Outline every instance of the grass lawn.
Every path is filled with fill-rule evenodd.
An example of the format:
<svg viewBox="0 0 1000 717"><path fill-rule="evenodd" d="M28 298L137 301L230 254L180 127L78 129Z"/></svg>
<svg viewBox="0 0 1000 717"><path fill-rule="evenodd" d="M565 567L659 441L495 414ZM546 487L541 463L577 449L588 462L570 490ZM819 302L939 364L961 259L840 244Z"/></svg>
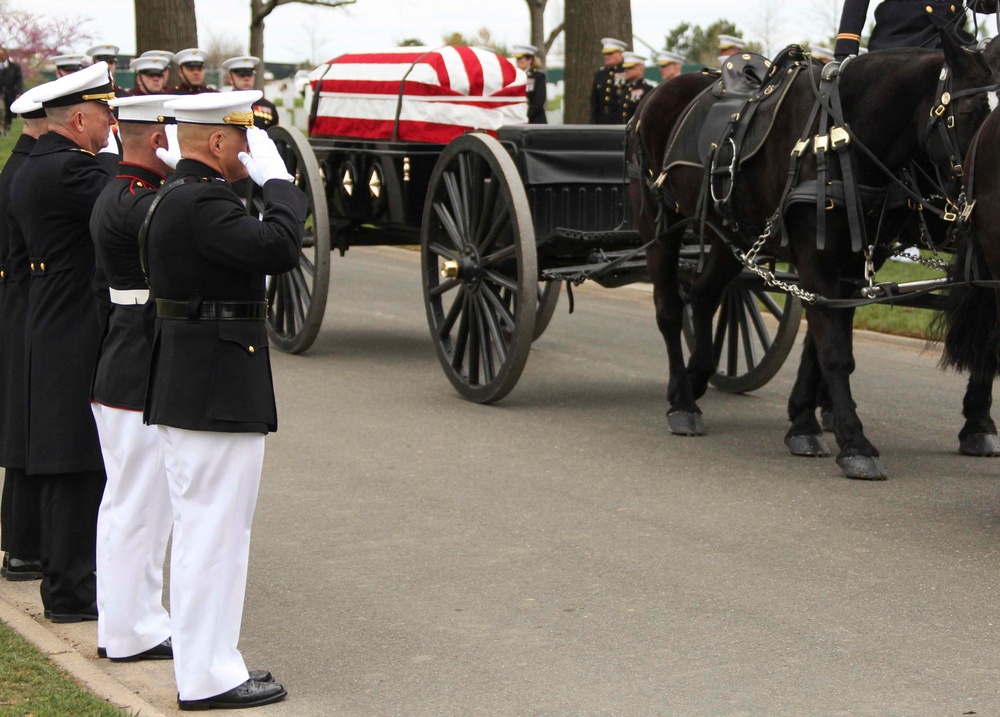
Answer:
<svg viewBox="0 0 1000 717"><path fill-rule="evenodd" d="M127 713L98 698L81 687L57 667L45 656L4 624L0 622L0 717L123 717Z"/></svg>
<svg viewBox="0 0 1000 717"><path fill-rule="evenodd" d="M936 312L929 310L883 304L876 304L857 308L854 324L855 328L924 339L929 338L928 327ZM942 273L917 264L890 260L886 262L876 275L876 282L902 282L942 278ZM930 252L923 252L925 257L930 257ZM945 254L944 259L950 259Z"/></svg>

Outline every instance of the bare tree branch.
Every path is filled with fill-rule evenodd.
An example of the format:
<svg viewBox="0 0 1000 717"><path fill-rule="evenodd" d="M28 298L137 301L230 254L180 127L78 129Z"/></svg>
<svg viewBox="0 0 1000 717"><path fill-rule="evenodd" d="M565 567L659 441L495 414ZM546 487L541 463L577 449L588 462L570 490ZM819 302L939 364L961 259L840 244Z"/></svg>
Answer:
<svg viewBox="0 0 1000 717"><path fill-rule="evenodd" d="M327 7L331 8L354 4L357 0L266 0L258 13L253 14L252 19L252 24L256 24L260 22L275 10L277 7L294 3L322 7Z"/></svg>
<svg viewBox="0 0 1000 717"><path fill-rule="evenodd" d="M557 38L563 31L565 27L565 22L561 22L550 32L544 44L544 48L546 56Z"/></svg>

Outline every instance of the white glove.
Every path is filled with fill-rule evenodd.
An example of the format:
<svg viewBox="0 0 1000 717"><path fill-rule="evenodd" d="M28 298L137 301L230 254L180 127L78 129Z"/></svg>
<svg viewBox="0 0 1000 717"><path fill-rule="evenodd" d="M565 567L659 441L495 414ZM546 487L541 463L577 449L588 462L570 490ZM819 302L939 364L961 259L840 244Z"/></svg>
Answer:
<svg viewBox="0 0 1000 717"><path fill-rule="evenodd" d="M248 147L251 153L240 152L238 158L244 164L252 181L259 186L263 186L268 180L279 179L291 182L293 178L287 171L286 167L277 150L276 146L265 131L255 127L246 130Z"/></svg>
<svg viewBox="0 0 1000 717"><path fill-rule="evenodd" d="M164 130L167 140L167 148L157 148L155 153L158 158L171 169L176 169L177 164L181 158L180 148L177 139L177 128L176 124L166 124Z"/></svg>

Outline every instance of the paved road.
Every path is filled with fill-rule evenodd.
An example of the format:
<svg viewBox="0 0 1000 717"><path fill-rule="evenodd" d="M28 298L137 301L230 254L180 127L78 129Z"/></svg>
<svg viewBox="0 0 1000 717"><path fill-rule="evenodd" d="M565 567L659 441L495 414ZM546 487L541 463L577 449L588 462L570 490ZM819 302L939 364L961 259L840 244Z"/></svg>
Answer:
<svg viewBox="0 0 1000 717"><path fill-rule="evenodd" d="M664 419L665 360L648 295L633 289L580 291L574 316L561 311L533 350L518 388L497 406L475 406L458 398L441 372L427 333L415 254L390 249L357 250L334 260L330 303L322 335L306 356L274 356L281 428L270 439L255 527L242 647L250 667L269 667L286 683L292 696L263 715L368 717L678 715L686 717L1000 714L1000 579L1000 461L966 459L956 454L962 379L937 371L935 353L858 337L855 391L870 436L882 450L891 478L886 484L844 480L832 459L793 459L783 449L784 407L795 364L754 395L734 396L711 390L702 404L710 434L700 439L669 436ZM169 714L175 697L169 664L111 665L92 661ZM93 627L59 626L60 635L90 656Z"/></svg>

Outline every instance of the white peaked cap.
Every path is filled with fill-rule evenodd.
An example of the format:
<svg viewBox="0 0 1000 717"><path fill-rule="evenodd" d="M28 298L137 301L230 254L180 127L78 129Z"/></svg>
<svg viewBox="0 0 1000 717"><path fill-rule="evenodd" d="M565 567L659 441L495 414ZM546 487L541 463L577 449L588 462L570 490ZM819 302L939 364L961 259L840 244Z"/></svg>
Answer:
<svg viewBox="0 0 1000 717"><path fill-rule="evenodd" d="M519 44L513 45L512 52L512 56L515 58L519 58L529 56L535 56L537 53L537 47L529 44Z"/></svg>
<svg viewBox="0 0 1000 717"><path fill-rule="evenodd" d="M86 55L95 58L99 57L102 58L109 57L116 58L119 52L119 46L108 44L100 44L92 47L86 51Z"/></svg>
<svg viewBox="0 0 1000 717"><path fill-rule="evenodd" d="M174 117L174 111L165 107L165 103L181 97L177 95L141 95L116 98L109 101L109 105L118 110L118 121L126 122L171 123Z"/></svg>
<svg viewBox="0 0 1000 717"><path fill-rule="evenodd" d="M623 52L627 47L626 43L618 39L605 37L601 39L602 47L602 53L607 54L617 52Z"/></svg>
<svg viewBox="0 0 1000 717"><path fill-rule="evenodd" d="M204 64L206 61L206 53L197 48L189 48L180 51L174 55L173 60L177 65L182 65L188 63L197 63Z"/></svg>
<svg viewBox="0 0 1000 717"><path fill-rule="evenodd" d="M634 52L623 52L623 61L622 63L624 67L633 67L639 65L645 65L646 58Z"/></svg>
<svg viewBox="0 0 1000 717"><path fill-rule="evenodd" d="M166 103L165 107L173 112L178 123L229 125L245 128L253 126L252 105L264 95L260 90L238 90L233 92L207 93L180 97Z"/></svg>
<svg viewBox="0 0 1000 717"><path fill-rule="evenodd" d="M130 69L136 72L148 71L161 72L165 71L169 65L169 61L166 57L148 56L141 56L132 59L129 64Z"/></svg>
<svg viewBox="0 0 1000 717"><path fill-rule="evenodd" d="M719 49L723 50L731 48L742 49L745 45L745 41L738 37L722 34L723 35L718 35Z"/></svg>
<svg viewBox="0 0 1000 717"><path fill-rule="evenodd" d="M109 71L109 65L103 61L39 86L35 88L35 98L45 107L67 106L88 101L98 101L105 102L114 97L114 90Z"/></svg>
<svg viewBox="0 0 1000 717"><path fill-rule="evenodd" d="M26 91L11 104L10 109L14 114L22 115L35 112L44 108L41 103L37 98L37 94L38 87Z"/></svg>
<svg viewBox="0 0 1000 717"><path fill-rule="evenodd" d="M229 58L222 63L222 69L226 71L241 69L250 69L255 70L257 66L261 63L260 59L254 56L245 55Z"/></svg>
<svg viewBox="0 0 1000 717"><path fill-rule="evenodd" d="M663 50L656 53L655 59L660 66L665 66L674 63L684 63L687 59L683 56L674 52L666 50Z"/></svg>

